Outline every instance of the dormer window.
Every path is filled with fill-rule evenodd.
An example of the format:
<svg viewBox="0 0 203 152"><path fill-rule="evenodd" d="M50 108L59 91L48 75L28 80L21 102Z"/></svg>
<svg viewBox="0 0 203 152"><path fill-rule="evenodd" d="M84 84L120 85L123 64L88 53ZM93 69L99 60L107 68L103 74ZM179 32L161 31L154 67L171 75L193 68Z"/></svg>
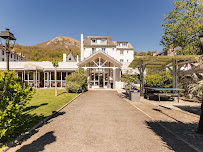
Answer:
<svg viewBox="0 0 203 152"><path fill-rule="evenodd" d="M93 38L92 43L97 43L97 41L98 40L94 39Z"/></svg>
<svg viewBox="0 0 203 152"><path fill-rule="evenodd" d="M106 41L108 40L101 40L101 44L106 44Z"/></svg>
<svg viewBox="0 0 203 152"><path fill-rule="evenodd" d="M127 47L127 43L123 43L122 45L123 47Z"/></svg>

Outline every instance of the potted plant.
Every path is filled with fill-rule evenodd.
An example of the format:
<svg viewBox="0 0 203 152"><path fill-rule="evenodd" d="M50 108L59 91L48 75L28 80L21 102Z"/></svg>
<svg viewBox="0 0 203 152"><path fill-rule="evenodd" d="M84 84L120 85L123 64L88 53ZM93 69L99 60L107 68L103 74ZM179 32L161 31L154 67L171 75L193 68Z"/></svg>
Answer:
<svg viewBox="0 0 203 152"><path fill-rule="evenodd" d="M121 81L125 83L126 97L131 100L134 101L139 101L140 97L140 92L136 91L133 90L133 85L137 83L138 78L137 74L132 74L128 72L130 71L128 71L121 76Z"/></svg>

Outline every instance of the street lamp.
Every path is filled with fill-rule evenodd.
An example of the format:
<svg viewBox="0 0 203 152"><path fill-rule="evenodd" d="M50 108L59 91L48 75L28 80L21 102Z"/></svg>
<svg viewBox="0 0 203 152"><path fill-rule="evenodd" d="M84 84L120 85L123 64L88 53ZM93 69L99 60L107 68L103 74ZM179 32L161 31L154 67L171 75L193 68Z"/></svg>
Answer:
<svg viewBox="0 0 203 152"><path fill-rule="evenodd" d="M201 110L199 123L197 129L197 133L199 133L203 134L203 101L202 102L200 110L201 108ZM201 44L200 45L200 52L203 53L203 31L202 31L199 36ZM202 99L203 100L203 96Z"/></svg>
<svg viewBox="0 0 203 152"><path fill-rule="evenodd" d="M8 27L6 30L1 32L0 37L0 38L5 39L6 43L5 41L5 47L7 58L7 69L9 72L9 60L10 52L10 48L13 48L15 44L16 38L13 36L15 35L10 32L9 31ZM11 44L10 45L10 41L15 41Z"/></svg>

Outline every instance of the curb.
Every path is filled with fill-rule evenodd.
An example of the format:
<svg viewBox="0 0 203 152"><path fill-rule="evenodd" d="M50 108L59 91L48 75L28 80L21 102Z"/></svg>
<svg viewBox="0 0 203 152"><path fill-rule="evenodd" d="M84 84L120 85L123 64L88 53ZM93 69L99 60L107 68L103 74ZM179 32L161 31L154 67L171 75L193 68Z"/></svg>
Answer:
<svg viewBox="0 0 203 152"><path fill-rule="evenodd" d="M19 143L19 141L23 139L24 137L25 139L25 136L29 134L34 130L40 126L45 122L49 120L51 118L56 114L59 112L71 103L77 98L84 93L81 93L78 95L70 101L56 111L50 115L48 116L33 127L29 130L25 132L21 135L15 139L4 148L1 150L4 152L8 151L11 147L18 143Z"/></svg>
<svg viewBox="0 0 203 152"><path fill-rule="evenodd" d="M170 133L177 139L181 141L187 145L192 149L195 151L200 152L201 150L197 148L188 142L186 141L182 138L176 134L171 131L167 128L158 122L157 124ZM155 122L155 119L153 118L149 115L136 106L129 102L128 99L124 98L123 97L124 100L137 109L148 117L154 122Z"/></svg>

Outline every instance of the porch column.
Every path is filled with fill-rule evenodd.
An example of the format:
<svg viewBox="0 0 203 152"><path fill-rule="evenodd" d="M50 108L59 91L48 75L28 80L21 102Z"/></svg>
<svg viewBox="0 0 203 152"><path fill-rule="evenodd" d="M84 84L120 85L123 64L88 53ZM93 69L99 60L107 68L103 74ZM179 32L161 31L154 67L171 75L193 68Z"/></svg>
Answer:
<svg viewBox="0 0 203 152"><path fill-rule="evenodd" d="M37 69L36 72L36 89L37 87L37 78L38 80L37 75Z"/></svg>
<svg viewBox="0 0 203 152"><path fill-rule="evenodd" d="M29 71L28 73L28 87L29 85Z"/></svg>
<svg viewBox="0 0 203 152"><path fill-rule="evenodd" d="M116 89L116 85L115 87L116 84L116 80L115 82L116 76L116 68L113 68L113 89Z"/></svg>
<svg viewBox="0 0 203 152"><path fill-rule="evenodd" d="M103 78L103 87L105 87L105 71L104 69Z"/></svg>
<svg viewBox="0 0 203 152"><path fill-rule="evenodd" d="M43 72L44 74L44 89L45 87L45 72Z"/></svg>
<svg viewBox="0 0 203 152"><path fill-rule="evenodd" d="M24 71L24 82L25 80L25 69Z"/></svg>
<svg viewBox="0 0 203 152"><path fill-rule="evenodd" d="M51 87L51 72L48 73L50 73L49 77L50 75L50 89Z"/></svg>
<svg viewBox="0 0 203 152"><path fill-rule="evenodd" d="M61 89L62 87L62 82L63 84L62 79L62 71L61 74Z"/></svg>

